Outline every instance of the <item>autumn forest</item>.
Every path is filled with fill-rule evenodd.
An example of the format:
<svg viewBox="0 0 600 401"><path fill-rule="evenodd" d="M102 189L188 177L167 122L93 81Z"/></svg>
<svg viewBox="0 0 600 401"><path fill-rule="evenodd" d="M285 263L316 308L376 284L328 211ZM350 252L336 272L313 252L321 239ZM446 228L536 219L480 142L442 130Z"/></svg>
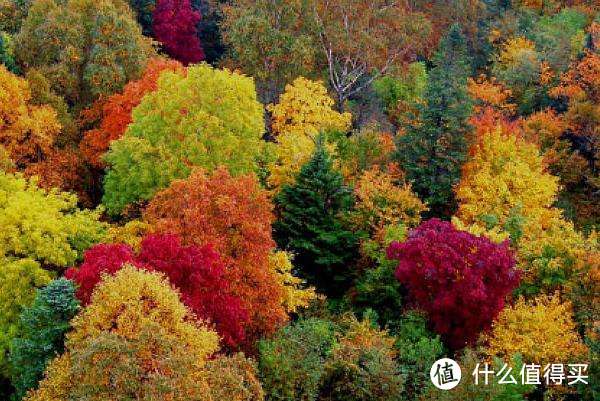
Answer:
<svg viewBox="0 0 600 401"><path fill-rule="evenodd" d="M600 3L596 0L0 0L0 401L600 401ZM454 377L449 365L434 367L444 357L458 363L463 378Z"/></svg>

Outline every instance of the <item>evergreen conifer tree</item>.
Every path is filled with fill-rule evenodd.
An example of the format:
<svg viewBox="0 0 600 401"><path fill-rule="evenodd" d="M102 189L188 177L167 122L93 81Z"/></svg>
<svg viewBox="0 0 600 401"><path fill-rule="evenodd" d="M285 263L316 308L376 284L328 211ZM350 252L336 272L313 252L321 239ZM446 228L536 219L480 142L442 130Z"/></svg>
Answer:
<svg viewBox="0 0 600 401"><path fill-rule="evenodd" d="M323 137L318 137L315 151L310 160L302 167L294 185L285 185L275 199L281 219L274 223L274 234L279 247L295 253L294 262L300 273L320 291L333 296L341 295L351 282L352 278L350 262L357 256L358 235L346 229L339 217L352 206L353 200L352 193L344 185L341 173L333 169L332 161L323 143Z"/></svg>
<svg viewBox="0 0 600 401"><path fill-rule="evenodd" d="M441 42L438 50L433 59L434 67L430 72L425 95L425 102L415 123L407 128L406 134L400 137L397 144L397 157L412 184L414 189L423 200L427 202L432 214L442 216L451 214L455 206L452 187L460 180L460 168L466 158L467 150L466 134L471 130L468 121L472 108L472 102L468 94L466 86L470 70L467 55L466 40L458 24L454 24Z"/></svg>
<svg viewBox="0 0 600 401"><path fill-rule="evenodd" d="M49 361L64 351L64 341L65 333L70 329L70 321L75 315L79 308L79 303L75 296L75 288L72 282L64 278L60 278L51 282L45 287L38 290L33 304L21 314L22 335L12 341L10 360L11 364L12 382L16 390L16 399L20 399L26 394L28 390L37 387L38 382L43 378L45 368Z"/></svg>

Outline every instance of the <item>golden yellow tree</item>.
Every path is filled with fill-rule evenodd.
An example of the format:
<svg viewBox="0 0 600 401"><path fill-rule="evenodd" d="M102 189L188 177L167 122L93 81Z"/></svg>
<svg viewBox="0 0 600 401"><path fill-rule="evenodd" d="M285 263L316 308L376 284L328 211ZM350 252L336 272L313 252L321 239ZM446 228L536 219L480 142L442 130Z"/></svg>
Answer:
<svg viewBox="0 0 600 401"><path fill-rule="evenodd" d="M274 251L269 256L269 263L270 267L274 272L277 279L280 283L283 290L282 301L283 306L288 313L292 313L296 312L300 309L308 306L311 301L317 297L314 287L308 287L302 279L293 275L292 272L293 267L292 260L293 256L289 253L284 251Z"/></svg>
<svg viewBox="0 0 600 401"><path fill-rule="evenodd" d="M521 298L512 306L503 310L494 324L489 339L488 353L492 356L497 356L507 360L516 354L520 354L525 362L533 362L544 366L549 363L565 363L585 354L586 349L575 329L575 324L572 317L572 307L570 303L561 301L559 295L556 294L552 296L542 295L529 302Z"/></svg>
<svg viewBox="0 0 600 401"><path fill-rule="evenodd" d="M286 183L292 183L301 166L308 161L315 147L315 141L318 134L322 132L333 131L347 131L350 127L352 116L348 113L339 113L333 109L334 101L329 96L325 87L321 82L313 81L300 77L291 84L287 85L277 104L272 104L267 106L268 111L272 114L272 131L278 142L276 149L276 160L270 167L270 175L269 182L275 189Z"/></svg>
<svg viewBox="0 0 600 401"><path fill-rule="evenodd" d="M471 150L471 158L463 167L461 182L455 190L459 205L455 220L456 224L476 234L485 233L499 240L510 238L518 253L519 265L525 272L526 282L543 281L542 287L553 287L564 282L575 260L584 252L585 244L584 238L576 232L572 224L564 219L561 211L553 206L558 190L558 178L547 173L545 164L537 146L522 139L518 133L499 126L495 129L482 134Z"/></svg>
<svg viewBox="0 0 600 401"><path fill-rule="evenodd" d="M73 319L73 331L67 336L66 353L52 362L47 369L47 377L42 381L38 390L30 394L29 401L59 401L84 398L91 400L122 399L127 396L146 401L158 399L174 401L204 400L208 390L205 365L207 360L218 348L218 337L216 333L202 326L181 302L179 296L163 276L127 266L112 276L107 276L94 292L91 304Z"/></svg>
<svg viewBox="0 0 600 401"><path fill-rule="evenodd" d="M420 213L428 209L413 192L409 184L404 183L400 174L384 171L376 165L362 174L355 186L356 203L350 217L351 221L357 228L371 233L375 233L390 225L404 224L409 227L417 226L421 220Z"/></svg>

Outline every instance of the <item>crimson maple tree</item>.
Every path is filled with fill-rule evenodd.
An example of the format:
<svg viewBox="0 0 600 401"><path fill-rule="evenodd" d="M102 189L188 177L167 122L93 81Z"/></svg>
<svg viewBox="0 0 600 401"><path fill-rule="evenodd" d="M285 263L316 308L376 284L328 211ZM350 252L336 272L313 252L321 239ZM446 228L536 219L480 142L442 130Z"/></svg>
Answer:
<svg viewBox="0 0 600 401"><path fill-rule="evenodd" d="M489 328L493 320L503 308L506 296L516 287L519 281L519 275L515 267L515 258L507 242L497 244L484 237L457 230L451 223L432 218L410 232L407 240L403 243L393 242L387 249L388 258L397 260L396 278L407 288L409 301L416 307L425 311L428 315L431 326L446 342L452 349L458 349L474 342L482 331Z"/></svg>
<svg viewBox="0 0 600 401"><path fill-rule="evenodd" d="M200 12L193 9L190 0L158 0L153 15L153 29L156 39L162 43L166 52L172 57L180 61L186 65L192 63L203 61L205 56L197 32L197 25L201 18Z"/></svg>

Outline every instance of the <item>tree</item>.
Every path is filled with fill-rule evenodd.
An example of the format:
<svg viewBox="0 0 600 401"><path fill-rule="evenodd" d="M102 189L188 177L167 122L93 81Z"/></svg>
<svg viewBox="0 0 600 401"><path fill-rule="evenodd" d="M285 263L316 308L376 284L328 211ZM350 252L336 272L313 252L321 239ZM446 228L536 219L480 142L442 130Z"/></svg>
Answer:
<svg viewBox="0 0 600 401"><path fill-rule="evenodd" d="M299 76L310 76L315 67L317 50L309 30L312 23L310 10L304 1L238 0L234 1L225 1L221 9L224 18L219 24L223 37L223 41L229 50L225 62L239 68L247 74L255 78L259 94L264 103L273 102L286 85Z"/></svg>
<svg viewBox="0 0 600 401"><path fill-rule="evenodd" d="M132 120L132 111L142 100L146 94L157 89L158 77L165 71L171 71L183 74L183 66L176 61L159 58L151 58L148 63L140 79L131 81L125 85L122 92L111 95L108 99L97 100L97 107L101 107L100 127L86 131L79 146L86 160L95 167L101 168L105 166L103 156L109 149L110 143L122 137Z"/></svg>
<svg viewBox="0 0 600 401"><path fill-rule="evenodd" d="M518 353L527 361L535 361L543 366L550 363L564 363L571 360L575 360L579 356L583 356L586 350L575 328L575 324L572 319L572 310L570 302L561 302L559 295L550 296L542 295L529 302L522 298L518 299L514 305L508 307L499 314L489 338L488 354L505 358L509 358Z"/></svg>
<svg viewBox="0 0 600 401"><path fill-rule="evenodd" d="M364 171L355 186L356 203L350 214L350 219L357 229L373 234L379 232L387 226L402 224L408 227L413 227L419 224L421 219L421 213L427 209L415 194L411 191L411 187L393 174L380 170L376 165L374 168Z"/></svg>
<svg viewBox="0 0 600 401"><path fill-rule="evenodd" d="M38 382L42 379L47 364L56 356L64 352L64 345L65 335L70 328L70 320L75 316L79 309L79 303L75 297L75 287L70 280L62 278L52 281L46 286L37 290L35 298L31 306L24 309L20 316L21 335L11 341L10 356L12 383L16 390L16 399L22 399L29 390L37 388Z"/></svg>
<svg viewBox="0 0 600 401"><path fill-rule="evenodd" d="M271 224L273 220L272 207L265 190L261 188L253 174L234 177L223 167L211 173L197 169L186 180L176 180L166 189L158 193L144 211L143 216L156 233L173 233L179 235L183 243L204 246L211 243L225 264L225 277L231 286L232 294L241 299L244 309L249 313L250 319L244 326L246 331L245 347L251 350L256 339L274 333L287 319L284 307L286 292L279 274L273 269L269 259L275 245L271 236Z"/></svg>
<svg viewBox="0 0 600 401"><path fill-rule="evenodd" d="M21 337L23 330L19 317L23 310L31 305L34 301L36 289L48 284L51 280L50 273L44 270L39 263L31 259L19 259L15 260L5 259L0 259L0 377L10 377L8 354L9 348L12 340Z"/></svg>
<svg viewBox="0 0 600 401"><path fill-rule="evenodd" d="M333 168L331 159L324 146L321 136L311 159L302 167L294 185L285 185L275 199L280 218L273 225L275 238L280 248L294 253L298 271L320 292L333 295L341 295L350 283L352 278L350 267L358 249L358 236L345 228L340 219L340 214L347 212L352 205L352 194L343 184L341 174Z"/></svg>
<svg viewBox="0 0 600 401"><path fill-rule="evenodd" d="M329 83L336 95L336 101L339 108L343 109L347 99L361 92L378 77L385 74L392 66L411 60L420 49L431 29L427 20L420 14L412 13L404 2L380 0L340 0L336 1L324 0L317 0L313 3L316 22L315 33L323 56L327 62Z"/></svg>
<svg viewBox="0 0 600 401"><path fill-rule="evenodd" d="M272 339L262 340L259 344L259 368L266 398L273 401L316 400L318 393L318 387L324 371L324 365L329 356L336 341L335 332L335 326L329 321L312 318L298 321L281 329Z"/></svg>
<svg viewBox="0 0 600 401"><path fill-rule="evenodd" d="M433 214L448 214L454 207L452 188L460 178L460 167L466 159L467 134L470 128L467 120L471 113L471 101L466 89L467 80L470 70L467 59L465 39L460 27L454 24L441 42L438 50L433 59L434 67L430 72L425 95L425 102L419 111L420 116L416 124L409 126L406 134L399 136L397 144L398 150L397 157L414 189L429 207Z"/></svg>
<svg viewBox="0 0 600 401"><path fill-rule="evenodd" d="M561 211L553 206L558 189L558 178L548 174L538 148L522 139L519 132L506 127L499 126L492 130L482 130L481 135L475 142L470 151L472 158L464 165L461 182L456 188L456 196L459 201L455 222L474 233L509 238L517 253L520 268L525 271L523 291L536 293L542 289L552 290L565 283L573 272L575 261L581 257L586 245L583 237L574 229L573 224L563 219Z"/></svg>
<svg viewBox="0 0 600 401"><path fill-rule="evenodd" d="M218 335L197 323L190 311L179 301L179 295L160 274L143 271L130 266L124 268L111 277L107 277L94 293L91 303L73 320L73 331L67 336L66 353L52 361L47 369L47 376L40 384L40 388L25 398L30 401L62 401L85 398L95 401L105 400L108 396L119 400L131 397L140 400L169 399L175 401L203 399L208 391L205 372L206 360L218 349Z"/></svg>
<svg viewBox="0 0 600 401"><path fill-rule="evenodd" d="M581 168L579 182L571 183L565 191L571 199L577 215L580 220L587 225L597 224L600 219L596 205L598 201L598 192L600 188L600 170L598 163L600 156L600 132L598 128L600 119L600 55L596 53L587 51L581 59L574 63L568 71L561 77L560 84L550 92L552 96L566 98L568 102L568 108L564 116L564 120L567 125L566 138L575 151L573 152L582 156L587 164Z"/></svg>
<svg viewBox="0 0 600 401"><path fill-rule="evenodd" d="M0 64L3 64L7 69L9 71L15 74L19 73L19 69L17 65L14 57L14 53L12 36L4 32L0 32Z"/></svg>
<svg viewBox="0 0 600 401"><path fill-rule="evenodd" d="M147 201L158 191L167 187L173 179L188 177L192 166L199 166L211 170L221 165L227 166L233 174L247 173L256 169L256 159L262 150L261 138L264 126L262 105L257 101L252 79L230 71L214 69L206 64L188 67L186 76L173 72L164 72L158 81L158 89L146 95L133 113L133 120L121 139L113 142L105 158L109 167L105 178L103 203L110 214L115 215L123 211L126 206L135 202Z"/></svg>
<svg viewBox="0 0 600 401"><path fill-rule="evenodd" d="M314 150L317 136L322 132L337 131L345 132L349 130L352 118L350 113L339 113L333 109L334 101L328 96L326 87L320 82L313 81L300 77L294 80L292 84L286 85L285 91L279 98L279 103L267 105L267 110L272 114L271 129L278 143L275 149L277 160L269 166L269 184L277 190L283 185L293 183L296 176L300 169L310 158Z"/></svg>
<svg viewBox="0 0 600 401"><path fill-rule="evenodd" d="M394 347L395 339L386 332L373 327L368 319L361 322L352 321L348 330L333 348L330 359L326 362L319 390L319 400L328 401L391 401L400 399L403 389L403 378L396 360L397 353Z"/></svg>
<svg viewBox="0 0 600 401"><path fill-rule="evenodd" d="M32 104L31 93L28 82L24 79L17 76L8 71L4 66L0 66L0 90L3 94L0 104L1 125L0 130L0 143L6 149L17 168L23 169L31 164L41 161L53 151L53 146L61 130L61 126L57 119L57 113L49 106L37 106Z"/></svg>
<svg viewBox="0 0 600 401"><path fill-rule="evenodd" d="M535 43L523 37L513 37L503 44L498 55L494 61L492 68L494 76L511 90L512 95L516 98L519 112L525 114L541 109L549 105L544 80L544 73L548 72L549 65L543 62L542 57L536 48Z"/></svg>
<svg viewBox="0 0 600 401"><path fill-rule="evenodd" d="M0 256L12 258L30 258L40 262L45 267L59 270L73 264L83 256L83 251L102 240L106 229L106 224L99 221L100 210L81 210L77 208L77 197L72 194L56 191L47 191L39 188L34 180L28 180L16 175L0 172Z"/></svg>
<svg viewBox="0 0 600 401"><path fill-rule="evenodd" d="M166 52L172 57L186 65L192 63L198 63L204 59L204 55L198 35L197 26L201 18L200 12L192 8L190 0L157 0L155 9L153 13L152 29L157 40L161 42Z"/></svg>
<svg viewBox="0 0 600 401"><path fill-rule="evenodd" d="M80 267L68 269L65 276L78 283L77 296L84 304L88 304L94 290L104 275L113 274L130 264L146 270L163 273L180 293L182 302L199 318L214 325L221 338L223 345L229 348L235 348L245 340L244 326L248 320L248 313L242 306L241 299L231 294L230 284L225 277L224 266L216 252L209 246L182 246L179 237L170 235L157 236L151 235L142 240L140 252L136 255L130 247L122 244L99 244L84 252L84 263Z"/></svg>
<svg viewBox="0 0 600 401"><path fill-rule="evenodd" d="M215 359L208 361L207 365L208 377L208 384L210 388L210 394L213 400L250 401L260 401L264 400L264 393L258 375L259 373L255 362L252 359L246 358L242 352L229 356L220 356Z"/></svg>
<svg viewBox="0 0 600 401"><path fill-rule="evenodd" d="M520 274L514 269L515 260L507 242L496 244L484 237L480 237L458 230L450 223L435 219L431 219L410 232L407 240L403 243L393 242L388 249L388 258L397 260L396 278L405 286L408 292L408 300L416 307L426 312L431 326L436 333L440 334L451 349L458 349L477 340L478 335L489 328L493 320L503 308L505 299L518 284Z"/></svg>
<svg viewBox="0 0 600 401"><path fill-rule="evenodd" d="M141 28L137 24L127 3L121 1L69 0L65 2L52 0L34 1L19 33L15 39L15 51L18 63L26 69L36 68L45 76L52 85L52 89L59 95L64 96L70 106L77 112L89 105L101 95L109 95L122 89L128 81L139 76L144 67L147 58L152 52L150 41L142 35Z"/></svg>

